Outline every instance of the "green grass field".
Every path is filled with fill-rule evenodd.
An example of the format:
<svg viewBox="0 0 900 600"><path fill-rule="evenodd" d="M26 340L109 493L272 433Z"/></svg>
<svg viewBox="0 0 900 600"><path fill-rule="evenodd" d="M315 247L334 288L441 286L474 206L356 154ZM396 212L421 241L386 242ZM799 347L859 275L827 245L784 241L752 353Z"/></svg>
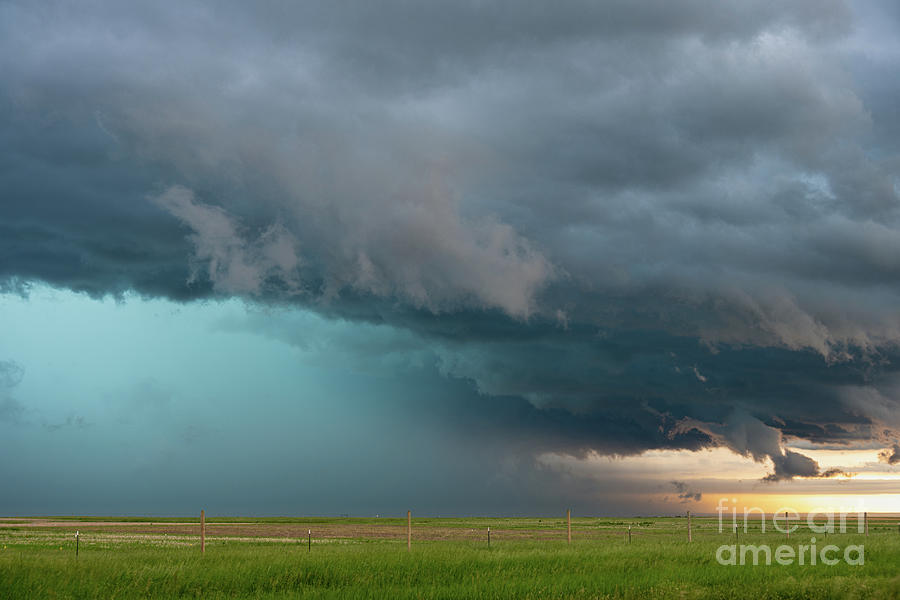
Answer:
<svg viewBox="0 0 900 600"><path fill-rule="evenodd" d="M819 535L818 547L830 542L843 549L849 544L865 544L865 564L769 565L722 566L714 558L719 545L733 543L733 534L717 533L715 519L695 519L693 544L686 541L685 519L573 519L573 544L567 545L563 519L415 519L412 551L407 553L405 535L389 537L317 536L308 552L305 539L268 537L267 530L289 525L317 528L357 526L402 531L403 519L238 519L244 524L253 523L258 538L227 534L227 519L210 519L224 535L208 535L206 553L200 556L196 525L186 526L185 534L156 534L149 524L184 523L185 519L109 520L109 525L94 525L102 520L91 517L54 527L28 527L9 519L0 530L0 598L619 598L900 598L900 537L896 522L872 522L868 538L855 533L829 535L826 543ZM748 533L740 533L738 544L785 544L784 534L758 532L758 525ZM809 544L809 530L792 535L791 545ZM82 532L77 560L72 535L76 528ZM486 546L486 526L494 531L491 547ZM627 542L627 525L632 524L632 542ZM451 539L438 539L446 531Z"/></svg>

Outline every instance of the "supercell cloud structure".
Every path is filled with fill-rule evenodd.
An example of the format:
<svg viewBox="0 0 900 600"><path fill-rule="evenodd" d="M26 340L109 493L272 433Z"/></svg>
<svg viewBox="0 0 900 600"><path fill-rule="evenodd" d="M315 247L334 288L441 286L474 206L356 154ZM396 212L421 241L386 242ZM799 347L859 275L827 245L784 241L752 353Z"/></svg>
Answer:
<svg viewBox="0 0 900 600"><path fill-rule="evenodd" d="M180 301L236 297L270 305L303 307L330 318L396 329L411 354L426 347L444 376L470 382L481 395L456 409L530 452L637 454L649 449L725 447L771 466L770 479L826 475L813 460L784 446L791 439L832 446L872 444L897 449L900 381L900 88L900 11L890 2L752 0L743 2L406 3L62 3L3 2L0 9L0 281L6 290L22 290L35 281L96 296L137 294ZM21 371L13 362L0 362L0 418L13 419L21 412L12 395ZM679 495L700 495L673 481Z"/></svg>

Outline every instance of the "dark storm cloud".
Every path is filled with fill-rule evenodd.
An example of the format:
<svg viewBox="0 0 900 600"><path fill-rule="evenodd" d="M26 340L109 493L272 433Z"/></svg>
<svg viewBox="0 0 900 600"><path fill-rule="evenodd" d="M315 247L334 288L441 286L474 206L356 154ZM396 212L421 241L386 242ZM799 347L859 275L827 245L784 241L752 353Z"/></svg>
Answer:
<svg viewBox="0 0 900 600"><path fill-rule="evenodd" d="M677 492L679 500L683 503L693 501L700 501L702 498L702 493L693 491L685 482L674 480L670 482Z"/></svg>
<svg viewBox="0 0 900 600"><path fill-rule="evenodd" d="M881 461L892 465L900 463L900 444L894 443L892 447L884 450L878 454Z"/></svg>
<svg viewBox="0 0 900 600"><path fill-rule="evenodd" d="M898 430L896 403L900 237L897 139L896 88L880 77L900 61L893 39L897 23L872 2L747 2L575 2L554 6L383 3L353 7L331 3L232 5L5 4L0 7L0 179L0 278L12 288L34 279L96 295L129 291L181 300L230 295L315 308L324 314L405 329L446 376L474 382L484 401L456 407L458 414L486 420L511 438L566 452L636 453L649 448L725 446L757 460L772 460L774 479L821 474L815 462L784 447L785 437L823 443L892 442Z"/></svg>

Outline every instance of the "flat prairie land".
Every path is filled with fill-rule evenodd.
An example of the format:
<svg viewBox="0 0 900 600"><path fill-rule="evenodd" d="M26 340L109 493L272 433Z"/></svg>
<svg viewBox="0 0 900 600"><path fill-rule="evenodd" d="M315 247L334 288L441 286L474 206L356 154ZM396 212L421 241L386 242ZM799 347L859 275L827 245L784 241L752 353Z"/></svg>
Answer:
<svg viewBox="0 0 900 600"><path fill-rule="evenodd" d="M205 554L200 554L199 523L197 518L46 517L0 519L0 598L620 598L900 598L900 532L896 519L870 519L868 536L859 533L852 519L846 533L817 534L802 528L789 537L770 529L764 533L756 521L745 530L720 532L716 518L693 518L693 541L688 543L686 518L572 518L572 544L567 543L566 518L413 518L411 551L406 550L406 518L324 518L207 518ZM723 565L716 559L719 548L733 544L758 546L807 546L804 563L752 562L752 551L746 555L746 564ZM816 545L816 554L829 543L838 548L825 556L840 559L835 564L811 563L809 546ZM847 546L863 546L863 564L850 564L842 558ZM74 531L81 535L76 559ZM492 528L489 547L486 528Z"/></svg>

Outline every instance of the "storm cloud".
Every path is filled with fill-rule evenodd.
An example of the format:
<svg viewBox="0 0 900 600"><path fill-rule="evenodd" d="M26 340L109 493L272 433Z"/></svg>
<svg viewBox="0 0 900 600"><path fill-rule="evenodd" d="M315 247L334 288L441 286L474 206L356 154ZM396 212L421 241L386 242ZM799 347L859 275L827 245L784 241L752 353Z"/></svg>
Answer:
<svg viewBox="0 0 900 600"><path fill-rule="evenodd" d="M698 501L702 499L702 493L691 490L685 482L674 480L670 482L676 491L680 502L685 503L692 501Z"/></svg>
<svg viewBox="0 0 900 600"><path fill-rule="evenodd" d="M826 475L812 459L784 447L791 440L843 445L897 442L900 277L900 121L896 112L899 14L889 3L754 0L747 2L569 2L548 6L514 3L373 4L107 3L3 3L0 10L0 279L5 289L25 291L34 280L100 297L130 293L185 302L235 296L268 306L299 306L367 328L381 328L399 357L425 356L447 378L465 380L479 392L454 404L448 420L485 423L524 452L636 454L649 449L724 447L772 466L771 480ZM300 345L304 335L261 320L242 325ZM7 391L0 389L3 412L16 409Z"/></svg>

